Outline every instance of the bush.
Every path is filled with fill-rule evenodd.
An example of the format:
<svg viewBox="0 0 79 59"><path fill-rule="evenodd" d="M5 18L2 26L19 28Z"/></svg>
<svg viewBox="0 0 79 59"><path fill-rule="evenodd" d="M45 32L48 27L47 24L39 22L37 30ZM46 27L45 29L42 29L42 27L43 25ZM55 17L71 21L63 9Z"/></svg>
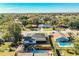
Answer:
<svg viewBox="0 0 79 59"><path fill-rule="evenodd" d="M13 43L9 46L14 47L18 46L17 45L16 43Z"/></svg>
<svg viewBox="0 0 79 59"><path fill-rule="evenodd" d="M0 50L0 52L4 52L4 50Z"/></svg>
<svg viewBox="0 0 79 59"><path fill-rule="evenodd" d="M16 51L14 50L13 50L10 46L9 51L9 52Z"/></svg>
<svg viewBox="0 0 79 59"><path fill-rule="evenodd" d="M75 51L76 55L79 55L79 50L77 50Z"/></svg>
<svg viewBox="0 0 79 59"><path fill-rule="evenodd" d="M72 49L68 49L67 52L71 54L74 54L76 52Z"/></svg>

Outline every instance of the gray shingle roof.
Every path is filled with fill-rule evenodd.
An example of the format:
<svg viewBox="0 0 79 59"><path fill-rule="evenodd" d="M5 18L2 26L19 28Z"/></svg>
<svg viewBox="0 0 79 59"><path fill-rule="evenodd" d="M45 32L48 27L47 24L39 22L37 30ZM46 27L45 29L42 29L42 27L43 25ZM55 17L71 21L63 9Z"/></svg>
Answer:
<svg viewBox="0 0 79 59"><path fill-rule="evenodd" d="M33 35L32 34L32 38L36 40L37 41L46 41L46 39L45 34L41 33L37 33Z"/></svg>

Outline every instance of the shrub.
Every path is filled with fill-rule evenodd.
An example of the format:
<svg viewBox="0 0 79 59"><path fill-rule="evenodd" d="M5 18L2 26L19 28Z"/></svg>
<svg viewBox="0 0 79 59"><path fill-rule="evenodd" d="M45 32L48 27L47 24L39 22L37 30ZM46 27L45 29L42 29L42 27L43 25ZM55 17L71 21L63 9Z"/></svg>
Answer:
<svg viewBox="0 0 79 59"><path fill-rule="evenodd" d="M71 54L74 54L76 52L72 49L68 49L67 52Z"/></svg>

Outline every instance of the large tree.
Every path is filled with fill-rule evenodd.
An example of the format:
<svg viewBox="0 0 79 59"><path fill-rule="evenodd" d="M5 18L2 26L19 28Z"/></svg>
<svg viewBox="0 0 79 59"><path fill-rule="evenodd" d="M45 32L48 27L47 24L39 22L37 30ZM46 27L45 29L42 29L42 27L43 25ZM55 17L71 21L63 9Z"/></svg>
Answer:
<svg viewBox="0 0 79 59"><path fill-rule="evenodd" d="M9 33L15 38L14 43L17 43L20 39L21 28L20 27L18 24L14 23L15 24L11 24L8 28Z"/></svg>
<svg viewBox="0 0 79 59"><path fill-rule="evenodd" d="M26 16L22 16L19 18L23 25L26 26L28 22L27 18L28 20L28 17Z"/></svg>
<svg viewBox="0 0 79 59"><path fill-rule="evenodd" d="M70 28L77 29L79 29L79 20L73 20L75 21L71 21L69 24Z"/></svg>

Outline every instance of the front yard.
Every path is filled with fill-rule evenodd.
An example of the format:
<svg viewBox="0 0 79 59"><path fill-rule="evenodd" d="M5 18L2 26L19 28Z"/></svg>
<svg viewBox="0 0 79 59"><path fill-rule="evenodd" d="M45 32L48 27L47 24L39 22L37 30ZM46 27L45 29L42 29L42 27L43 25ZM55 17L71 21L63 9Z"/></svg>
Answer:
<svg viewBox="0 0 79 59"><path fill-rule="evenodd" d="M15 48L10 47L11 43L12 42L5 42L4 44L0 46L0 56L14 56L15 54Z"/></svg>
<svg viewBox="0 0 79 59"><path fill-rule="evenodd" d="M0 52L0 56L15 56L15 52Z"/></svg>

